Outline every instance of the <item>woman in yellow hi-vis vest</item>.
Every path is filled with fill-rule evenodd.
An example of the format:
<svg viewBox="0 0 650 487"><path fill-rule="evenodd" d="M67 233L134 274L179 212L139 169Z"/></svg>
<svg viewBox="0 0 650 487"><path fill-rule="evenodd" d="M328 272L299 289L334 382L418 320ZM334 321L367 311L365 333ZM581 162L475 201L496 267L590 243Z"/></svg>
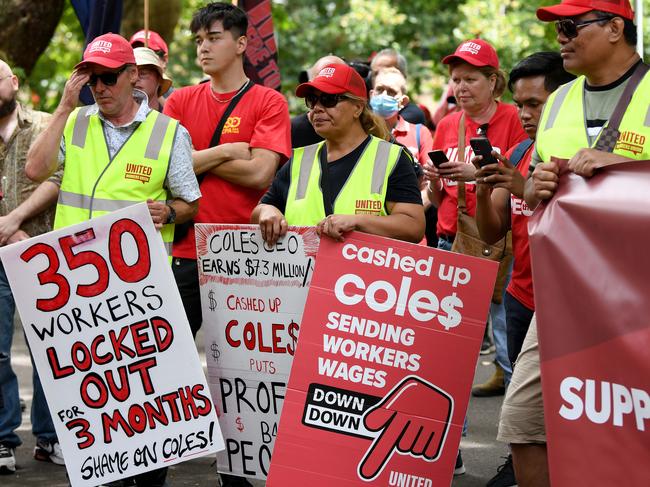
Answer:
<svg viewBox="0 0 650 487"><path fill-rule="evenodd" d="M294 149L291 160L279 171L272 185L252 214L251 221L259 224L264 240L271 245L285 234L289 225L317 226L319 233L341 241L344 234L354 230L418 243L423 237L425 223L418 183L411 159L400 146L386 141L388 131L383 121L372 114L367 105L367 95L364 81L354 69L344 64L329 64L312 81L298 86L296 95L304 98L309 111L309 119L317 133L326 140L317 144Z"/></svg>

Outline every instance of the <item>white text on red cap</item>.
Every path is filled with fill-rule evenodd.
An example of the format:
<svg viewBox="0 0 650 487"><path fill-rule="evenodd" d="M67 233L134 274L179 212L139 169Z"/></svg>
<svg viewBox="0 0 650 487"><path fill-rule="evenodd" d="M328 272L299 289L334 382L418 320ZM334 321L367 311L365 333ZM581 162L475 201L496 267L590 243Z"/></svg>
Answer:
<svg viewBox="0 0 650 487"><path fill-rule="evenodd" d="M474 55L478 54L482 46L479 44L472 42L467 42L463 44L459 50L459 52L469 52L469 53Z"/></svg>
<svg viewBox="0 0 650 487"><path fill-rule="evenodd" d="M107 41L101 40L93 42L89 50L88 54L90 54L97 51L100 51L104 53L108 53L110 52L112 47L112 43Z"/></svg>
<svg viewBox="0 0 650 487"><path fill-rule="evenodd" d="M319 72L318 77L322 77L331 78L335 73L335 68L331 67L327 67L325 68L324 68Z"/></svg>

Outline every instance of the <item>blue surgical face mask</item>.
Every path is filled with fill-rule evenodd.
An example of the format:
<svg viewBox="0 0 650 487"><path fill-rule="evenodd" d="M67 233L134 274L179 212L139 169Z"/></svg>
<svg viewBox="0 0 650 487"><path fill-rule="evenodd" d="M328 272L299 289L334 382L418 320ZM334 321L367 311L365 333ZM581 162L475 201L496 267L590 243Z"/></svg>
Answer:
<svg viewBox="0 0 650 487"><path fill-rule="evenodd" d="M378 115L385 119L390 118L399 112L399 103L397 99L386 94L383 93L379 95L372 96L369 103L372 110Z"/></svg>

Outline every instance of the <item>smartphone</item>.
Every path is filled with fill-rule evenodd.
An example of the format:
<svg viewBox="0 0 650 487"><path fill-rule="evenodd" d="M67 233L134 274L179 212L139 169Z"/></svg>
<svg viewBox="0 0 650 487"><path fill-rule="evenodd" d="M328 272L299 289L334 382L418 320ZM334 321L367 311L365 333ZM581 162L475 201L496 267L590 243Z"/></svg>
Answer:
<svg viewBox="0 0 650 487"><path fill-rule="evenodd" d="M481 168L482 167L491 164L495 164L499 162L491 153L493 148L489 140L485 137L475 137L470 139L470 144L475 154L483 157L479 164Z"/></svg>
<svg viewBox="0 0 650 487"><path fill-rule="evenodd" d="M429 158L436 168L439 168L441 163L448 162L448 159L444 151L440 150L436 150L428 152Z"/></svg>

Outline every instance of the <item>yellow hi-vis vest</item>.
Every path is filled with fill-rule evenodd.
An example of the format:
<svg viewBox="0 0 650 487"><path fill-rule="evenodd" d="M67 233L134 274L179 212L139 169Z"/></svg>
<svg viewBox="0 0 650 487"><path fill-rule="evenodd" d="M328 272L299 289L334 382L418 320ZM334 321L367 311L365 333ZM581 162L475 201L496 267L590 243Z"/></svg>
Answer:
<svg viewBox="0 0 650 487"><path fill-rule="evenodd" d="M386 215L385 202L388 180L400 157L401 147L372 136L333 204L334 214L367 214ZM320 152L325 142L308 146L294 149L291 164L291 179L285 211L285 217L289 225L313 226L326 217L320 184L321 170L319 159Z"/></svg>
<svg viewBox="0 0 650 487"><path fill-rule="evenodd" d="M54 229L75 224L148 200L168 202L169 196L164 184L178 122L156 111L151 111L114 157L110 159L101 121L98 115L87 116L88 106L74 110L68 119L63 133L66 147L65 166L56 209ZM161 230L161 235L169 256L174 233L174 224L167 224Z"/></svg>
<svg viewBox="0 0 650 487"><path fill-rule="evenodd" d="M552 156L564 159L570 159L581 149L595 146L597 139L590 146L587 134L585 110L584 89L585 77L582 76L562 86L550 95L547 101L540 121L536 139L536 149L542 161L548 162ZM642 160L650 159L650 73L647 73L636 89L619 127L619 136L614 153L631 159Z"/></svg>

